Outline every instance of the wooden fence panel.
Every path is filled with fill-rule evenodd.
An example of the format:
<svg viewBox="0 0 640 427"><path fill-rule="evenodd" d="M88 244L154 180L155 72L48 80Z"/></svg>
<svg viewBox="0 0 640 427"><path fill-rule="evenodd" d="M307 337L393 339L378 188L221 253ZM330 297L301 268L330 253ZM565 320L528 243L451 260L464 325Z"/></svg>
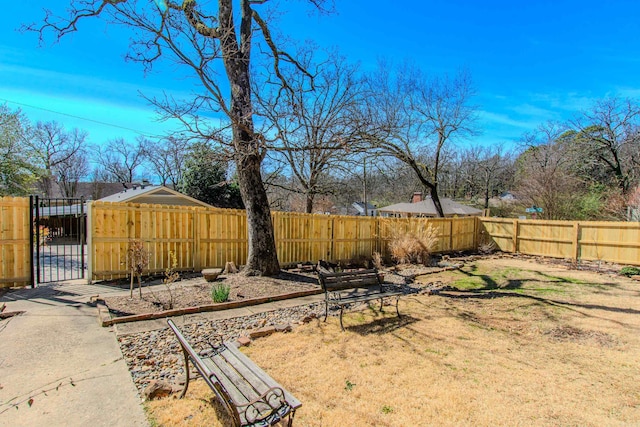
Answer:
<svg viewBox="0 0 640 427"><path fill-rule="evenodd" d="M94 202L89 210L91 229L87 231L91 233L89 253L92 265L92 280L107 280L128 276L127 252L131 239L141 239L149 253L149 272L157 273L165 270L171 263L170 253L176 254L177 270L193 270L193 214L188 208L175 206Z"/></svg>
<svg viewBox="0 0 640 427"><path fill-rule="evenodd" d="M18 197L1 197L0 202L0 288L18 286L30 285L31 279L30 229L29 216L30 203L28 198Z"/></svg>
<svg viewBox="0 0 640 427"><path fill-rule="evenodd" d="M451 250L457 251L474 250L477 248L477 221L475 217L470 217L466 218L454 218L451 223L452 231Z"/></svg>
<svg viewBox="0 0 640 427"><path fill-rule="evenodd" d="M194 265L200 268L224 267L226 262L233 262L237 265L243 265L246 261L248 253L247 241L248 237L246 213L240 210L195 208L197 215L197 224L196 237L199 259L194 261Z"/></svg>
<svg viewBox="0 0 640 427"><path fill-rule="evenodd" d="M563 258L571 258L573 253L573 235L574 229L573 222L565 221L518 220L518 233L517 238L518 246L517 251L523 253L534 255L547 256L551 256Z"/></svg>
<svg viewBox="0 0 640 427"><path fill-rule="evenodd" d="M500 250L507 252L519 252L525 254L577 260L595 260L626 264L640 265L640 222L588 222L566 221L522 220L493 218L480 218L481 239L488 238L493 239Z"/></svg>
<svg viewBox="0 0 640 427"><path fill-rule="evenodd" d="M376 242L376 218L372 217L338 216L331 216L333 223L332 248L330 260L335 262L352 260L364 257L370 257L377 247Z"/></svg>
<svg viewBox="0 0 640 427"><path fill-rule="evenodd" d="M579 255L581 259L590 260L614 262L616 263L640 265L640 222L580 222L580 250Z"/></svg>
<svg viewBox="0 0 640 427"><path fill-rule="evenodd" d="M396 236L402 235L403 233L422 234L431 226L435 233L436 241L432 250L433 253L452 251L467 250L474 249L476 240L477 228L476 218L378 218L379 228L379 240L378 245L381 253L385 258L390 255L388 246L390 241Z"/></svg>
<svg viewBox="0 0 640 427"><path fill-rule="evenodd" d="M484 217L479 219L480 225L480 231L479 244L487 243L492 240L496 245L496 249L506 252L517 252L514 236L516 220L500 218L490 218Z"/></svg>

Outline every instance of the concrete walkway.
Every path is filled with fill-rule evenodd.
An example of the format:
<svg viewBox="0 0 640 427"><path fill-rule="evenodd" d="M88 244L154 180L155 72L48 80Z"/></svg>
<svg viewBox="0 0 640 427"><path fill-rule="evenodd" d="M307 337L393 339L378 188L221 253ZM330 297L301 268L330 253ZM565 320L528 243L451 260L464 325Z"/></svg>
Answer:
<svg viewBox="0 0 640 427"><path fill-rule="evenodd" d="M106 295L123 291L107 287L75 282L9 292L0 299L0 305L6 303L5 312L20 311L25 313L0 321L0 425L37 427L42 426L110 426L135 427L148 425L139 397L119 348L112 328L99 327L96 308L87 304L91 295Z"/></svg>
<svg viewBox="0 0 640 427"><path fill-rule="evenodd" d="M0 321L0 425L39 427L44 426L138 427L148 425L139 397L115 337L119 335L150 331L167 327L165 319L118 324L111 328L104 328L99 325L96 307L88 304L91 296L128 295L128 290L109 286L87 285L85 281L78 280L10 292L0 298L0 305L6 302L5 312L25 311L22 314ZM181 325L207 320L232 318L324 301L324 295L315 295L247 307L174 317L174 322Z"/></svg>

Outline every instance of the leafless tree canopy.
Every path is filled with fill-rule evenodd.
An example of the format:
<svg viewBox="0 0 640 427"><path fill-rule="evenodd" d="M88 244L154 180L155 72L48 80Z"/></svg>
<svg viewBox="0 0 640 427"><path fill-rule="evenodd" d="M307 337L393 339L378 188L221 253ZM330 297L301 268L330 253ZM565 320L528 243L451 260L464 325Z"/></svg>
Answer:
<svg viewBox="0 0 640 427"><path fill-rule="evenodd" d="M470 103L474 91L469 74L463 71L453 77L430 77L414 67L407 64L393 75L389 65L382 64L379 71L368 78L366 102L361 118L363 125L361 137L376 151L382 154L395 157L410 166L424 187L429 189L432 198L440 216L444 216L438 194L440 171L442 161L441 157L446 144L457 138L463 138L474 133L475 109Z"/></svg>
<svg viewBox="0 0 640 427"><path fill-rule="evenodd" d="M109 141L105 147L98 147L99 156L96 160L106 174L108 181L113 182L132 183L136 178L136 173L144 161L144 155L143 146L144 138L140 137L134 143L123 138L117 138Z"/></svg>
<svg viewBox="0 0 640 427"><path fill-rule="evenodd" d="M356 108L362 94L361 80L358 76L356 67L348 65L345 59L331 53L328 59L318 65L313 65L310 59L304 62L305 69L314 70L313 85L309 85L309 80L299 73L291 72L284 74L289 85L289 90L282 92L278 86L270 91L258 92L257 101L258 106L257 113L265 119L265 134L274 135L269 142L272 163L288 171L295 178L294 182L272 181L271 185L280 186L291 192L303 194L306 200L305 212L312 213L316 196L330 194L336 190L335 182L330 175L344 165L354 131L355 123L351 114Z"/></svg>
<svg viewBox="0 0 640 427"><path fill-rule="evenodd" d="M175 99L169 95L152 101L169 117L181 120L188 130L204 141L226 142L229 152L236 164L240 189L247 213L249 249L245 272L252 274L276 274L279 270L269 206L260 168L266 153L265 137L256 131L254 125L251 74L252 53L255 44L259 44L274 77L284 90L290 89L281 69L286 64L294 66L299 72L310 76L294 57L281 48L273 36L268 12L269 0L220 0L216 2L198 3L194 0L173 1L169 0L72 0L68 15L65 19L48 12L42 24L29 27L43 35L50 31L58 38L78 30L79 20L98 16L110 22L127 27L134 38L126 57L143 65L150 70L160 58L169 59L178 65L178 69L197 79L192 96L187 99ZM218 129L213 129L207 117L222 112L229 122L230 137L220 136ZM320 0L310 0L312 7L322 9L325 3Z"/></svg>
<svg viewBox="0 0 640 427"><path fill-rule="evenodd" d="M57 178L62 180L62 189L64 193L73 193L73 189L85 172L82 164L86 164L84 149L85 141L87 136L86 132L75 129L68 131L60 124L56 122L38 122L32 132L28 143L32 156L36 159L36 163L42 170L41 177L38 183L38 187L41 193L48 197L52 197L52 190Z"/></svg>

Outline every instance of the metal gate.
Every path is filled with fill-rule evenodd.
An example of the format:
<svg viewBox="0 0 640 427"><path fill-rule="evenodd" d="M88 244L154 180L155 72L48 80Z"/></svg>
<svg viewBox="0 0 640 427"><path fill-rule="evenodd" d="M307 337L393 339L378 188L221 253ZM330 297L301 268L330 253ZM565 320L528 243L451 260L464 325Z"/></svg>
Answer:
<svg viewBox="0 0 640 427"><path fill-rule="evenodd" d="M86 265L85 258L85 234L86 220L84 199L64 198L66 199L42 198L38 196L30 196L32 263L32 287L40 283L57 282L67 280L84 278Z"/></svg>

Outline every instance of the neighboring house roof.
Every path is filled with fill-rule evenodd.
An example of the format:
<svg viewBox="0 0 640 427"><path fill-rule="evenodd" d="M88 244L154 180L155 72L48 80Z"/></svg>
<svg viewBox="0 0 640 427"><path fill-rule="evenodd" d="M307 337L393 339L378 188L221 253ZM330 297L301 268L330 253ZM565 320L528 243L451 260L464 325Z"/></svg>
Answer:
<svg viewBox="0 0 640 427"><path fill-rule="evenodd" d="M99 182L78 182L75 193L74 198L80 198L82 197L86 200L97 199L117 193L123 190L123 183ZM65 197L58 183L52 181L50 189L50 197L53 198L66 198Z"/></svg>
<svg viewBox="0 0 640 427"><path fill-rule="evenodd" d="M138 203L157 204L172 205L193 206L214 207L206 203L193 198L164 186L159 186L151 185L145 186L144 185L122 191L100 199L98 200L102 202L125 202Z"/></svg>
<svg viewBox="0 0 640 427"><path fill-rule="evenodd" d="M437 212L434 204L431 198L427 197L422 201L414 203L400 203L384 207L378 208L378 212L402 214L409 214L413 216L419 215L430 216L437 216ZM440 198L441 205L444 212L445 216L455 216L453 215L464 216L481 215L483 211L478 209L455 202L453 200L446 198Z"/></svg>
<svg viewBox="0 0 640 427"><path fill-rule="evenodd" d="M365 203L363 202L354 202L352 205L356 210L359 214L364 215L365 211ZM366 204L367 208L367 212L371 215L371 213L376 211L377 207L369 203Z"/></svg>

